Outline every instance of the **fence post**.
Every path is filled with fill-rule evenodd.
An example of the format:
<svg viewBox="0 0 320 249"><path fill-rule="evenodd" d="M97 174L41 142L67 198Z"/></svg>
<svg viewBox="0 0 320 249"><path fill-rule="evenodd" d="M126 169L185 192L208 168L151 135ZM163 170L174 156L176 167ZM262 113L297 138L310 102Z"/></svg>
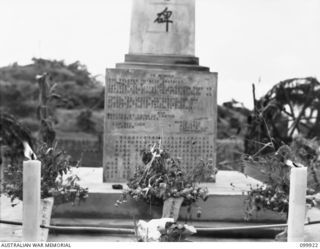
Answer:
<svg viewBox="0 0 320 249"><path fill-rule="evenodd" d="M290 181L289 205L288 220L288 242L304 242L304 225L305 221L306 201L307 177L307 167L301 167L299 168L291 168Z"/></svg>
<svg viewBox="0 0 320 249"><path fill-rule="evenodd" d="M36 160L23 161L23 230L23 241L40 241L40 230L41 219L40 206L40 197L41 199L40 193L41 165L41 161Z"/></svg>

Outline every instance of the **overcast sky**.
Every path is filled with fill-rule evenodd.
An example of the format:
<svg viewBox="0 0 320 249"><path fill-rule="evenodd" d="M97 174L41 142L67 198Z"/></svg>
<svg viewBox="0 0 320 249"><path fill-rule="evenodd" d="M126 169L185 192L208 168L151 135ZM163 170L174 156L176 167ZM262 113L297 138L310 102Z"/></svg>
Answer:
<svg viewBox="0 0 320 249"><path fill-rule="evenodd" d="M291 77L299 77L314 76L320 79L320 0L196 0L196 56L200 58L200 64L206 66L219 74L218 102L222 103L233 98L245 103L248 108L252 106L251 84L256 83L258 97L262 95L276 83ZM78 60L87 66L92 75L100 75L102 81L106 67L112 68L118 62L123 62L124 56L128 51L131 7L131 0L0 0L0 67L16 62L23 65L30 63L32 57L39 57L51 59L64 60L68 63Z"/></svg>

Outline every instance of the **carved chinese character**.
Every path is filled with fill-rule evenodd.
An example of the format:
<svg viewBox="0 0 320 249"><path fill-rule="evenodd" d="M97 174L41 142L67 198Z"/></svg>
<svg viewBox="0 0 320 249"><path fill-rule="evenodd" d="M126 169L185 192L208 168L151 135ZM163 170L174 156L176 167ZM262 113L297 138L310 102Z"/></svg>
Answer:
<svg viewBox="0 0 320 249"><path fill-rule="evenodd" d="M157 18L153 21L156 23L166 23L166 32L170 31L169 30L169 23L173 23L172 19L171 21L170 18L172 14L172 11L169 11L167 6L162 12L158 13L157 14Z"/></svg>

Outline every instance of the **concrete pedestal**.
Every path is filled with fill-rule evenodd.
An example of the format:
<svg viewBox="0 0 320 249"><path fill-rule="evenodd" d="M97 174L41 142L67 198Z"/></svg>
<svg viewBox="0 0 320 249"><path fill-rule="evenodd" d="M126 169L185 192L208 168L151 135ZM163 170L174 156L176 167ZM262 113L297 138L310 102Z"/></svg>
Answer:
<svg viewBox="0 0 320 249"><path fill-rule="evenodd" d="M191 70L166 70L157 68L141 69L107 69L106 78L104 150L103 164L104 170L103 182L112 181L124 181L132 177L136 168L142 165L140 151L161 140L161 146L174 158L181 158L181 166L186 172L192 170L203 160L215 166L216 158L216 144L217 110L216 98L217 92L217 74L213 73Z"/></svg>
<svg viewBox="0 0 320 249"><path fill-rule="evenodd" d="M89 198L78 206L74 206L70 203L64 204L54 207L52 218L70 218L93 219L143 219L162 218L162 207L149 205L142 201L136 201L129 198L128 202L117 207L114 205L121 195L122 191L112 189L112 185L118 182L102 183L97 183L102 180L102 168L79 168L77 173L81 180L80 185L89 187ZM189 220L198 221L244 222L245 212L244 200L247 198L246 193L250 188L250 186L257 186L260 182L239 172L233 171L219 171L217 175L216 183L205 183L202 185L208 187L209 193L209 199L205 202L201 200L197 201L189 214L186 206L181 207L179 219L181 221ZM266 210L261 210L252 214L251 222L281 223L285 222L286 217L282 216L278 213ZM202 212L201 216L197 218L197 208L200 207ZM126 183L122 185L126 188Z"/></svg>

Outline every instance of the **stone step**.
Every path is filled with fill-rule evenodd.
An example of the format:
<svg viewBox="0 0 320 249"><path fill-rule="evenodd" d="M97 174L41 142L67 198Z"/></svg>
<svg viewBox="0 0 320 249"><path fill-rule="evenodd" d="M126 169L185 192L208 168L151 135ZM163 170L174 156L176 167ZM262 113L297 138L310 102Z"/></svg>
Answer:
<svg viewBox="0 0 320 249"><path fill-rule="evenodd" d="M112 183L102 183L102 168L78 168L76 172L81 180L80 185L89 187L89 198L78 206L74 206L70 203L64 204L54 207L52 218L69 218L114 219L145 219L160 218L162 214L162 207L149 205L142 201L136 201L131 199L117 207L114 205L121 195L121 190L116 190L112 189ZM193 204L190 212L188 212L187 207L182 207L180 213L179 220L188 221L186 220L203 221L221 221L240 222L244 221L245 213L245 205L246 193L249 189L262 183L237 171L219 171L217 175L215 183L202 183L209 188L209 197L206 202L200 200ZM281 222L285 221L285 217L277 213L266 210L253 213L251 220L255 222ZM197 210L201 210L201 216L197 218Z"/></svg>

